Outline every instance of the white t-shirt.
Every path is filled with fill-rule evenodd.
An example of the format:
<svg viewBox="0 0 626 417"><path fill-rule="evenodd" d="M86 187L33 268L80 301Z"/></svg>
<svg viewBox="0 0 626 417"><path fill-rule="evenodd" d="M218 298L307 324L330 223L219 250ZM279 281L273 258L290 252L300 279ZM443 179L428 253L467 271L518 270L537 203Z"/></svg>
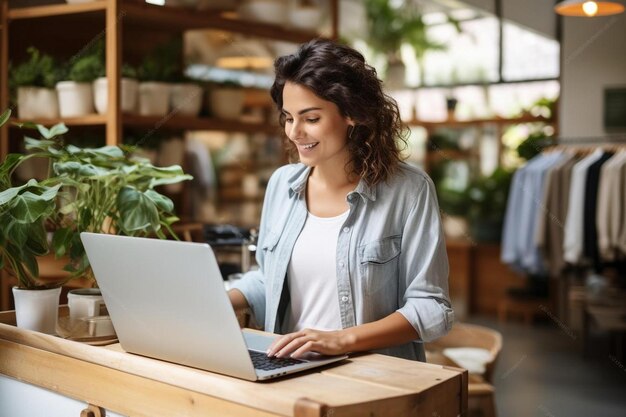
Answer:
<svg viewBox="0 0 626 417"><path fill-rule="evenodd" d="M340 314L337 285L336 264L336 249L339 232L348 215L349 210L339 216L327 218L321 218L308 213L305 224L295 244L289 265L287 277L289 285L291 303L287 315L287 328L292 332L301 330L305 328L313 328L321 330L338 330L342 328Z"/></svg>

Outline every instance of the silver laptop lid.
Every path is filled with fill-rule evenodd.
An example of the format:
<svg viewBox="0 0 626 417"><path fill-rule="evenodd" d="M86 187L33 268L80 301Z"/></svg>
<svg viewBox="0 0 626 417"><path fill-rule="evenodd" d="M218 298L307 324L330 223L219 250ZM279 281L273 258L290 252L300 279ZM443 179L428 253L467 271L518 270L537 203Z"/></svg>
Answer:
<svg viewBox="0 0 626 417"><path fill-rule="evenodd" d="M81 233L82 240L122 347L126 351L250 380L257 379L244 339L231 304L224 289L222 278L212 250L207 244L127 237L103 234Z"/></svg>

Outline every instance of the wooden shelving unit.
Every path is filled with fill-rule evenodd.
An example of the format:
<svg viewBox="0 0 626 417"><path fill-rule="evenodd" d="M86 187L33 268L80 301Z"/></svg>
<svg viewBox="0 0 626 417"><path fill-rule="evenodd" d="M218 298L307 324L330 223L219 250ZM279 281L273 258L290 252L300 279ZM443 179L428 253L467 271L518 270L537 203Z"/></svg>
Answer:
<svg viewBox="0 0 626 417"><path fill-rule="evenodd" d="M215 11L202 11L152 5L140 0L98 0L86 3L68 4L59 0L58 4L17 8L8 6L8 0L0 0L0 108L5 110L9 106L8 73L9 58L21 53L32 42L51 55L66 58L68 53L76 53L75 45L84 46L95 37L105 37L106 75L108 79L108 109L105 115L94 114L83 117L67 119L28 120L48 126L62 122L69 126L89 126L103 130L106 145L116 145L122 142L122 128L129 127L150 131L154 129L187 130L204 130L274 134L280 131L278 126L266 123L248 123L240 121L198 117L188 117L172 114L162 117L144 117L137 115L122 114L120 108L120 69L122 62L122 48L131 55L136 56L167 36L182 34L185 30L198 29L214 29L268 39L299 43L307 41L319 35L315 33L287 29L283 26L261 23L237 18L230 13ZM12 282L4 270L0 270L0 308L8 308ZM4 159L11 149L9 123L0 130L0 160ZM338 0L329 0L329 5L332 18L333 38L337 38ZM250 90L250 98L254 105L264 106L263 97L268 93ZM238 194L231 196L241 201L260 201ZM13 117L14 122L25 122ZM186 198L182 199L184 206Z"/></svg>
<svg viewBox="0 0 626 417"><path fill-rule="evenodd" d="M273 134L279 131L277 126L260 123L248 123L230 120L172 115L161 117L146 117L122 114L119 106L120 70L122 59L122 41L125 31L136 30L158 34L165 32L178 33L193 29L215 29L244 34L250 36L296 43L304 42L316 37L316 33L287 29L282 26L240 19L232 14L218 11L201 11L175 7L164 7L146 3L141 0L97 0L87 3L72 4L62 3L52 5L10 8L7 1L2 2L3 17L0 23L2 37L0 51L0 108L8 108L8 78L9 44L8 22L30 20L42 31L54 29L55 35L71 28L102 27L106 46L106 75L109 80L108 87L109 107L106 115L94 114L79 118L65 119L29 120L46 126L62 122L69 126L103 126L105 130L105 144L115 145L121 142L123 127L130 127L151 129L157 126L169 129L192 130L207 130ZM0 159L10 151L8 127L0 131ZM334 31L333 37L337 37L337 21L338 0L331 0L330 5ZM131 45L139 40L129 37L124 39L124 45Z"/></svg>
<svg viewBox="0 0 626 417"><path fill-rule="evenodd" d="M428 137L426 148L425 170L429 170L432 163L443 160L480 160L480 153L475 150L437 149L432 149L430 139L431 135L439 129L467 129L474 128L483 129L488 126L496 126L496 136L500 139L498 142L498 151L499 159L501 159L502 149L502 144L501 139L505 128L510 125L533 123L541 123L552 125L556 130L557 124L556 118L548 118L529 115L523 115L523 116L511 118L503 118L499 117L491 118L467 120L450 120L438 122L412 120L405 123L410 127L421 127L426 129Z"/></svg>

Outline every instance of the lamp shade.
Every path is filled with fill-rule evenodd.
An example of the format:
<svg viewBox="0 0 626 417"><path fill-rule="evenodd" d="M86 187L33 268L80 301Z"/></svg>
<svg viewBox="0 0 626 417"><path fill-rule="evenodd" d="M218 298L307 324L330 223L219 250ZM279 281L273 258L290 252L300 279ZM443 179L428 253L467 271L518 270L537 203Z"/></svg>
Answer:
<svg viewBox="0 0 626 417"><path fill-rule="evenodd" d="M558 14L566 16L591 17L612 15L622 13L625 9L624 5L616 1L598 1L576 0L566 0L557 4L554 9Z"/></svg>

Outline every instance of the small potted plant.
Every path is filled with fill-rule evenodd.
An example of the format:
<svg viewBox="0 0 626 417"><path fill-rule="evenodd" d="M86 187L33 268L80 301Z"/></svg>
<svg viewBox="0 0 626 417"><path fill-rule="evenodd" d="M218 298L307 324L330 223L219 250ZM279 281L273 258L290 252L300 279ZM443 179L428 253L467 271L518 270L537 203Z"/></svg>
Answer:
<svg viewBox="0 0 626 417"><path fill-rule="evenodd" d="M120 106L123 113L133 114L137 112L138 98L138 88L139 84L137 78L137 70L128 64L123 64L121 69L120 92ZM106 114L108 107L108 79L103 75L94 81L93 85L94 97L94 102L96 110L99 114ZM104 61L103 63L102 74L104 74Z"/></svg>
<svg viewBox="0 0 626 417"><path fill-rule="evenodd" d="M368 0L364 2L368 23L368 44L375 52L385 55L387 59L386 85L390 89L404 89L405 67L400 54L402 44L411 45L419 64L427 50L443 50L444 46L434 42L429 39L426 32L426 26L419 11L415 6L406 1L398 2L391 2L387 0Z"/></svg>
<svg viewBox="0 0 626 417"><path fill-rule="evenodd" d="M187 116L198 116L202 108L204 89L192 80L180 74L180 76L172 80L171 85L170 103L171 109L174 113Z"/></svg>
<svg viewBox="0 0 626 417"><path fill-rule="evenodd" d="M512 178L512 172L499 167L489 176L480 178L472 182L469 187L467 193L469 203L468 218L470 225L470 233L476 241L489 242L500 242L504 218L509 190Z"/></svg>
<svg viewBox="0 0 626 417"><path fill-rule="evenodd" d="M6 267L19 281L15 289L18 326L32 326L46 322L47 326L35 329L54 333L56 305L43 312L43 318L24 322L21 317L38 309L41 303L40 290L53 290L57 307L59 288L64 282L45 283L38 280L39 270L36 258L52 252L57 257L67 257L67 263L64 269L70 273L68 279L76 277L94 278L80 238L80 233L85 231L166 238L166 231L175 236L170 226L179 219L173 214L174 206L170 199L156 191L155 187L191 179L179 166L155 167L145 159L131 157L133 149L110 146L98 148L81 148L63 142L63 135L68 131L64 124L60 124L48 129L40 125L22 124L21 127L37 129L42 137L41 141L26 137L26 149L33 152L27 155L11 154L0 164L0 220L3 226L0 232L0 267ZM25 184L15 186L12 182L13 170L30 158L42 158L51 168L49 177L41 181L31 179ZM21 294L35 296L35 307L21 308ZM1 118L5 123L10 113L6 112ZM46 231L52 229L52 238L48 240Z"/></svg>
<svg viewBox="0 0 626 417"><path fill-rule="evenodd" d="M180 65L179 65L181 49L180 42L175 41L156 47L152 52L145 56L143 61L139 66L137 71L139 80L139 114L143 116L163 116L168 113L170 106L171 82L180 71Z"/></svg>
<svg viewBox="0 0 626 417"><path fill-rule="evenodd" d="M103 54L95 48L91 48L68 64L67 74L63 81L58 82L56 87L59 97L59 105L61 117L79 117L95 113L92 83L104 74Z"/></svg>
<svg viewBox="0 0 626 417"><path fill-rule="evenodd" d="M220 84L218 84L209 90L210 100L210 107L212 112L216 117L226 119L237 119L241 116L244 105L245 97L245 91L240 84L234 81L227 81Z"/></svg>
<svg viewBox="0 0 626 417"><path fill-rule="evenodd" d="M54 89L57 79L58 73L58 69L52 57L41 53L38 49L31 47L27 51L29 56L28 60L18 65L10 70L10 78L9 82L12 90L17 90L17 103L18 117L22 119L51 118L58 118L59 114L57 93Z"/></svg>

